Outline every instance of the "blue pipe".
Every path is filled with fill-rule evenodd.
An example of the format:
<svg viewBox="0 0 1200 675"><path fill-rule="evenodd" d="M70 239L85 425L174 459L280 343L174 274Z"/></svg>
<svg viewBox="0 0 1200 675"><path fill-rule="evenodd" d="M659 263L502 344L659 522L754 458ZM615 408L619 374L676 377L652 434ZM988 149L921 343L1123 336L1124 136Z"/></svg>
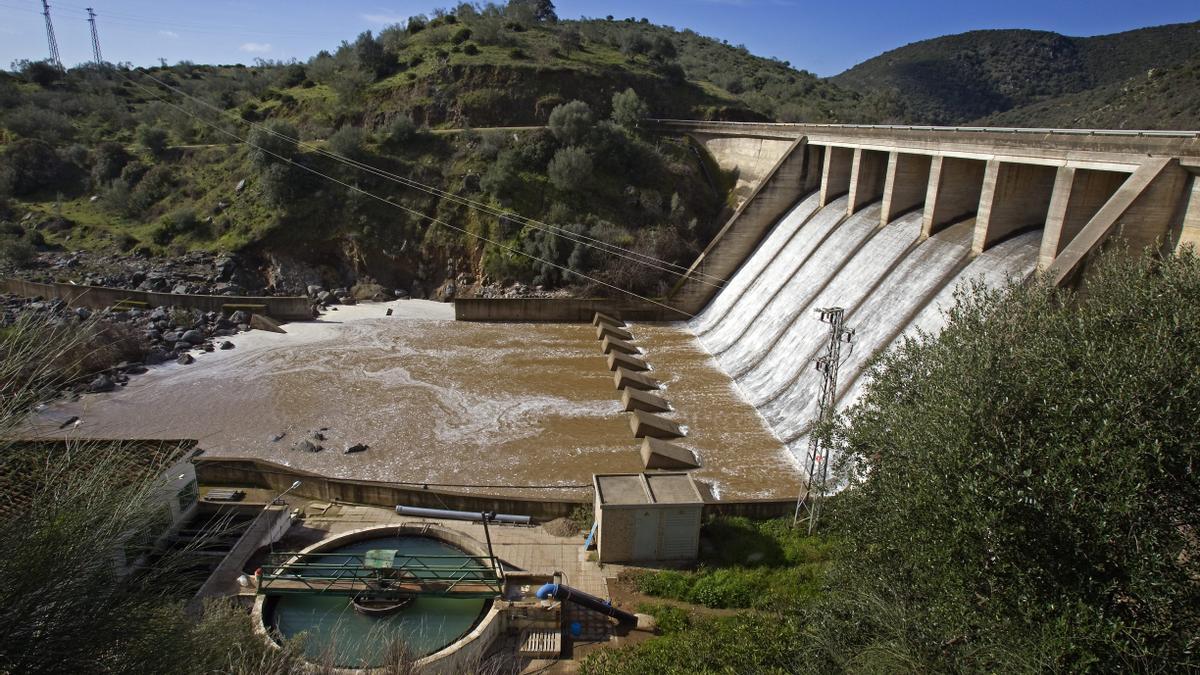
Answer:
<svg viewBox="0 0 1200 675"><path fill-rule="evenodd" d="M538 589L536 595L539 600L544 600L552 598L562 601L569 601L617 619L619 623L624 624L636 625L637 621L636 615L616 608L606 601L592 595L562 584L548 583Z"/></svg>

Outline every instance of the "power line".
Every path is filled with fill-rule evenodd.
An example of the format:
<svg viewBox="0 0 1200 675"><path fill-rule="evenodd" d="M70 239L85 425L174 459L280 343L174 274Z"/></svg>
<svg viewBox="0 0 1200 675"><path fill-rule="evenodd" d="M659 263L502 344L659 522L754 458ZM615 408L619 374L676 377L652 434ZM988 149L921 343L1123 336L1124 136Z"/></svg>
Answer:
<svg viewBox="0 0 1200 675"><path fill-rule="evenodd" d="M50 8L47 0L42 0L43 14L45 21L45 27L49 51L49 56L50 60L59 70L63 69L50 13Z"/></svg>
<svg viewBox="0 0 1200 675"><path fill-rule="evenodd" d="M694 315L664 303L622 288L561 265L464 229L405 206L397 204L371 192L328 175L304 164L294 162L290 159L253 143L237 134L200 117L187 109L161 97L153 90L114 70L122 78L149 93L165 104L189 116L223 134L261 152L356 192L408 213L414 216L469 236L515 254L523 256L643 301L663 308L680 315L690 317Z"/></svg>
<svg viewBox="0 0 1200 675"><path fill-rule="evenodd" d="M261 125L243 120L181 89L163 81L147 73L142 74L160 85L220 114L281 139L298 144L298 146L413 189L437 196L495 217L506 217L537 230L557 235L575 243L670 274L682 277L688 276L688 268L677 264L621 247L508 211L501 210L490 206L437 188L321 148ZM718 289L723 287L724 280L697 271L693 276L697 282Z"/></svg>
<svg viewBox="0 0 1200 675"><path fill-rule="evenodd" d="M95 20L95 13L90 6L87 10L90 27L93 51L94 61L97 66L103 65L103 60Z"/></svg>

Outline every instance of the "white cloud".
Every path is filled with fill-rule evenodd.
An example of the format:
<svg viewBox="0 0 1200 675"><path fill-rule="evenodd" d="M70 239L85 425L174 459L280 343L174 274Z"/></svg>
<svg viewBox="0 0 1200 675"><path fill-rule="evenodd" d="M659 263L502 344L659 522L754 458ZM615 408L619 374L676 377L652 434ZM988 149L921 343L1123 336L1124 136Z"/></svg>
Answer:
<svg viewBox="0 0 1200 675"><path fill-rule="evenodd" d="M385 26L397 23L402 23L406 21L408 17L389 12L381 13L368 13L360 14L361 18L373 24L381 25Z"/></svg>
<svg viewBox="0 0 1200 675"><path fill-rule="evenodd" d="M241 45L239 49L246 52L255 53L268 53L271 49L271 44L267 43L246 42Z"/></svg>
<svg viewBox="0 0 1200 675"><path fill-rule="evenodd" d="M173 31L167 30L158 30L158 35L170 38L175 39L179 38L179 34Z"/></svg>

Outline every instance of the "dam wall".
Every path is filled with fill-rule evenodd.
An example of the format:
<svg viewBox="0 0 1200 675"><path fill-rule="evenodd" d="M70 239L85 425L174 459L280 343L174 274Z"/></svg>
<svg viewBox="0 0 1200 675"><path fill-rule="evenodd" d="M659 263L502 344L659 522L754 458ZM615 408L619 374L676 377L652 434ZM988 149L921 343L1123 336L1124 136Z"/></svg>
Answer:
<svg viewBox="0 0 1200 675"><path fill-rule="evenodd" d="M909 334L940 331L957 288L971 282L993 287L1042 272L1053 284L1072 285L1107 239L1119 235L1134 254L1171 252L1200 239L1200 135L1193 132L1130 134L932 129L749 124L757 136L770 131L795 139L789 156L779 162L804 168L789 174L778 171L766 177L761 188L796 199L774 220L746 218L755 205L751 199L731 220L702 257L738 261L734 272L709 264L706 276L683 279L666 301L693 315L688 325L799 462L807 461L808 432L818 413L823 373L814 367L829 341L828 326L819 320L819 308L843 307L846 326L855 330L851 346L844 347L834 405L842 410L860 397L872 358ZM659 126L674 133L739 133L743 124L663 122ZM732 230L741 233L741 241L721 237Z"/></svg>
<svg viewBox="0 0 1200 675"><path fill-rule="evenodd" d="M72 306L94 309L103 309L124 301L143 303L148 307L167 306L182 306L206 312L212 311L221 312L226 306L237 305L263 308L252 310L282 321L309 320L313 318L310 299L304 297L187 295L131 290L60 283L45 284L16 279L0 279L0 291L26 297L38 297L63 300Z"/></svg>
<svg viewBox="0 0 1200 675"><path fill-rule="evenodd" d="M783 221L806 218L836 202L847 219L872 206L878 228L917 212L921 242L952 228L970 228L968 257L979 257L1012 238L1038 230L1036 268L1057 285L1073 284L1108 238L1119 234L1136 253L1148 248L1164 252L1200 243L1200 132L1031 129L714 122L648 119L643 126L655 132L690 136L710 150L720 165L746 178L747 197L665 297L649 302L634 300L466 300L456 314L463 321L588 321L594 310L649 321L688 317L706 324L701 314L722 294L737 298L745 290L734 279L751 262L753 252L767 244ZM833 212L819 217L827 225ZM793 209L804 202L805 214Z"/></svg>

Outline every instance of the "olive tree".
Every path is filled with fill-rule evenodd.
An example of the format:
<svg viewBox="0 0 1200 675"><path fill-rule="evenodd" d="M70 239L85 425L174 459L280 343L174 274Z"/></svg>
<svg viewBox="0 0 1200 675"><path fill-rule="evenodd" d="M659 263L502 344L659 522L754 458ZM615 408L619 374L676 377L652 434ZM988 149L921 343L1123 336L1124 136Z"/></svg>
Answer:
<svg viewBox="0 0 1200 675"><path fill-rule="evenodd" d="M1200 632L1196 579L1200 578L1200 480L1196 439L1200 437L1200 260L1190 253L1162 261L1132 258L1119 251L1102 258L1078 295L1039 283L962 289L941 334L911 337L878 360L866 392L834 436L842 452L841 473L850 486L835 500L830 514L844 546L832 573L827 601L812 615L809 665L817 670L855 663L858 670L979 671L997 670L1080 671L1084 670L1181 671L1200 667L1195 638Z"/></svg>

